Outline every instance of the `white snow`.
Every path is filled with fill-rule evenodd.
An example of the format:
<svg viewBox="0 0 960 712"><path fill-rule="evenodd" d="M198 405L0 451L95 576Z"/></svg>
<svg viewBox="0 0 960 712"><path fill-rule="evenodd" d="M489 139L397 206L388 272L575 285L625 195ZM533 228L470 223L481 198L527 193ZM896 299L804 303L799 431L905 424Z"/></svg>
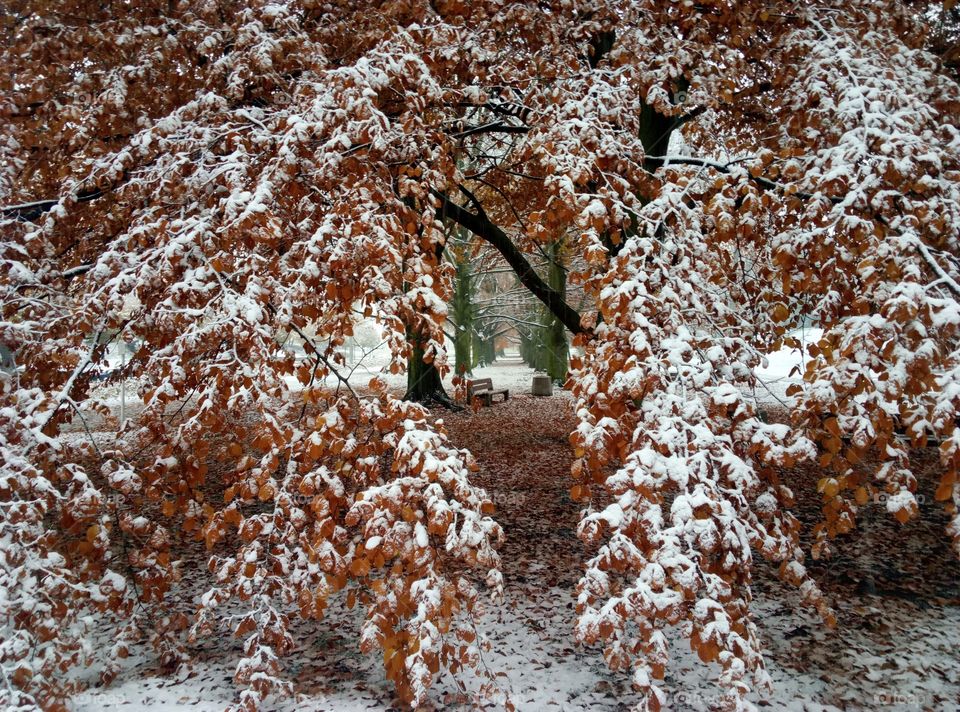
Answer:
<svg viewBox="0 0 960 712"><path fill-rule="evenodd" d="M773 693L749 695L753 704L766 700L764 708L797 712L834 712L869 709L953 709L949 701L960 694L960 676L955 657L960 611L955 607L920 612L910 604L883 599L884 609L853 600L848 607L854 623L834 632L824 628L800 605L797 592L778 588L769 593L759 593L753 605L767 649L768 670L774 685ZM628 676L610 673L598 650L573 647L574 597L572 590L546 586L533 599L509 594L503 606L481 602L476 620L478 630L492 642L492 649L484 653L485 664L495 674L502 691L509 694L519 710L617 711L633 698ZM315 625L298 623L298 630L306 629L294 654L283 660L286 674L300 679L295 698L268 700L270 710L296 712L306 709L352 712L393 709L393 693L378 656L359 654L354 631L362 616L361 606L350 611L335 603L324 620ZM137 709L155 712L183 709L215 712L223 709L234 700L233 672L241 645L226 638L218 644L206 643L197 651L197 661L174 676L159 676L149 653L136 647L119 679L107 689L94 687L73 697L71 708L77 712L98 712L106 708ZM663 630L671 660L664 683L668 710L707 712L723 700L715 681L719 666L702 664L676 628ZM459 691L447 674L439 675L430 696L438 709L454 707ZM866 622L879 619L902 632L898 646L877 645ZM464 676L468 692L476 691L479 682ZM328 671L321 680L310 680L310 673ZM539 569L528 572L531 577L545 573ZM827 657L826 649L843 652ZM94 680L96 670L86 672Z"/></svg>
<svg viewBox="0 0 960 712"><path fill-rule="evenodd" d="M823 329L812 327L795 331L789 334L801 342L802 349L784 347L777 351L766 355L766 363L756 368L755 373L762 386L756 393L756 397L759 402L782 402L786 400L786 390L790 385L803 382L802 374L809 359L805 348L810 344L818 342L823 336Z"/></svg>

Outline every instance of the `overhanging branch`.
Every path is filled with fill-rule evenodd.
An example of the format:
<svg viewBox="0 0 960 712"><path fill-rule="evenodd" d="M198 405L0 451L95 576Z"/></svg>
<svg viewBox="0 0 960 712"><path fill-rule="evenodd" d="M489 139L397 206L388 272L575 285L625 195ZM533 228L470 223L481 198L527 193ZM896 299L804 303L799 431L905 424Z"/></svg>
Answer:
<svg viewBox="0 0 960 712"><path fill-rule="evenodd" d="M581 324L581 315L566 302L561 295L543 281L520 251L503 231L483 214L474 214L450 199L445 193L434 190L433 194L442 201L437 214L447 217L473 233L497 249L511 267L523 285L549 309L569 331L575 334L589 334L590 330Z"/></svg>
<svg viewBox="0 0 960 712"><path fill-rule="evenodd" d="M525 134L529 132L529 127L510 124L500 121L494 121L482 125L468 126L462 124L458 124L455 132L450 134L452 138L461 139L472 136L490 133L519 134Z"/></svg>
<svg viewBox="0 0 960 712"><path fill-rule="evenodd" d="M19 221L26 222L34 221L58 204L59 199L47 199L16 205L0 207L0 213L5 218L12 218ZM105 191L100 189L93 189L79 192L75 197L75 202L80 203L91 201L103 195Z"/></svg>
<svg viewBox="0 0 960 712"><path fill-rule="evenodd" d="M678 165L685 165L698 166L710 168L724 174L731 174L735 165L745 160L741 159L724 163L702 158L677 155L678 156L645 156L645 162L655 166ZM834 204L838 204L844 201L843 197L812 193L795 190L791 191L788 185L748 172L747 177L763 189L806 200L826 200Z"/></svg>

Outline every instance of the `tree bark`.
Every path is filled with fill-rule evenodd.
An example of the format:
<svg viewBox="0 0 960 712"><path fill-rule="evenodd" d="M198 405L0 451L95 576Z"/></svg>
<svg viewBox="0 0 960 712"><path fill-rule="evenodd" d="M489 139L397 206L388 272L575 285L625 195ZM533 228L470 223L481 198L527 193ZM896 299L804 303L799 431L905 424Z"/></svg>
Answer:
<svg viewBox="0 0 960 712"><path fill-rule="evenodd" d="M452 306L455 330L454 338L455 372L460 376L472 370L472 357L473 325L474 307L472 299L473 283L473 276L472 267L469 255L465 249L460 255L453 249L456 271Z"/></svg>
<svg viewBox="0 0 960 712"><path fill-rule="evenodd" d="M435 404L454 410L461 409L448 395L443 385L439 371L433 361L429 362L424 361L423 336L409 330L407 338L412 348L411 356L408 361L407 376L407 390L402 399L428 405Z"/></svg>
<svg viewBox="0 0 960 712"><path fill-rule="evenodd" d="M545 345L547 350L547 360L546 369L549 376L554 382L562 385L566 381L569 364L569 348L564 325L554 315L550 313L546 333ZM548 267L548 281L551 288L564 300L566 295L566 272L561 261L563 242L562 237L547 246L547 253L550 259Z"/></svg>

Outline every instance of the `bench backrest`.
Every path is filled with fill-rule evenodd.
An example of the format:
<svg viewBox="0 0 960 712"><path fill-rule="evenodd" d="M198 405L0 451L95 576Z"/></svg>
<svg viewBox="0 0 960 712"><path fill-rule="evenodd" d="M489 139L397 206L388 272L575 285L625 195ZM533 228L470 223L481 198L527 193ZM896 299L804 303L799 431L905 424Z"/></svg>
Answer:
<svg viewBox="0 0 960 712"><path fill-rule="evenodd" d="M486 390L492 390L492 379L488 378L479 379L471 380L467 382L467 390L468 398L472 397L475 392Z"/></svg>

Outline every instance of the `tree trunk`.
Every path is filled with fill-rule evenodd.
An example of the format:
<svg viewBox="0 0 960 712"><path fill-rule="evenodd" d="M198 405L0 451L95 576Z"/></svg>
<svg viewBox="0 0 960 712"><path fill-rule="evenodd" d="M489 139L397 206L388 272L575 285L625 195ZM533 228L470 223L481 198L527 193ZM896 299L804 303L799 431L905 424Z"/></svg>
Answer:
<svg viewBox="0 0 960 712"><path fill-rule="evenodd" d="M531 330L529 331L518 329L519 337L519 354L523 361L529 366L534 367L532 362L534 357L534 351L533 340L535 331Z"/></svg>
<svg viewBox="0 0 960 712"><path fill-rule="evenodd" d="M548 318L545 336L546 358L546 370L551 379L556 383L562 385L567 378L569 359L569 347L564 324L552 313L548 313ZM563 240L561 239L549 244L547 249L550 260L548 268L548 282L551 288L564 300L566 299L566 272L562 263L562 254Z"/></svg>
<svg viewBox="0 0 960 712"><path fill-rule="evenodd" d="M473 366L485 366L493 363L496 358L494 343L495 337L481 335L474 330L472 342L473 356Z"/></svg>
<svg viewBox="0 0 960 712"><path fill-rule="evenodd" d="M520 339L520 354L526 364L537 371L547 371L546 325L531 326L528 333L521 332ZM539 304L530 316L538 322L543 322L549 312Z"/></svg>
<svg viewBox="0 0 960 712"><path fill-rule="evenodd" d="M403 399L427 405L432 404L438 404L451 409L460 409L445 391L440 374L432 359L429 363L424 360L424 345L427 340L422 331L408 324L406 331L406 338L411 347L411 354L408 360L407 375L407 388ZM435 263L439 264L446 246L446 241L436 245L434 255Z"/></svg>
<svg viewBox="0 0 960 712"><path fill-rule="evenodd" d="M423 336L410 330L407 334L407 338L412 348L411 356L408 360L407 377L407 388L403 399L427 405L434 404L453 410L462 409L450 397L445 390L440 374L433 361L427 363L424 359Z"/></svg>
<svg viewBox="0 0 960 712"><path fill-rule="evenodd" d="M472 296L473 278L469 255L464 252L456 260L456 279L453 297L453 317L455 324L454 352L455 358L455 373L462 376L472 370L473 310Z"/></svg>

